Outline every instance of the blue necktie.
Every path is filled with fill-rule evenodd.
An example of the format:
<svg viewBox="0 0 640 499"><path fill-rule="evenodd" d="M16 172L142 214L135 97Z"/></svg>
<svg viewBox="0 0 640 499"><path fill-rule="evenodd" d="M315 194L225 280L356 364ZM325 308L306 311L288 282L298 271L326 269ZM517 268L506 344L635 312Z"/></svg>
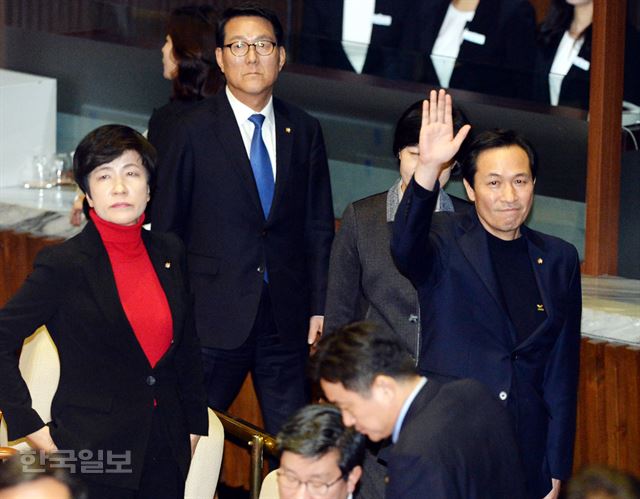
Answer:
<svg viewBox="0 0 640 499"><path fill-rule="evenodd" d="M268 218L273 198L274 190L274 179L272 167L267 149L262 137L262 127L265 117L263 114L254 114L248 118L255 125L250 151L250 161L257 187L265 218Z"/></svg>

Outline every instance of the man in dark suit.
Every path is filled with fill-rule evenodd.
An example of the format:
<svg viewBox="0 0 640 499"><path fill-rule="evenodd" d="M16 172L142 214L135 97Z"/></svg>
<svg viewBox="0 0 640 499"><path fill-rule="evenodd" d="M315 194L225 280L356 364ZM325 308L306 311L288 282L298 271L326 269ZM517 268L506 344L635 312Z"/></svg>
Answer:
<svg viewBox="0 0 640 499"><path fill-rule="evenodd" d="M323 338L311 362L310 371L314 379L319 382L326 397L341 410L344 424L355 428L374 442L391 437L393 444L385 457L388 465L385 498L479 499L484 498L524 498L524 477L508 412L496 401L482 384L473 380L462 380L445 384L417 375L411 356L396 336L362 323L355 323Z"/></svg>
<svg viewBox="0 0 640 499"><path fill-rule="evenodd" d="M483 132L471 143L462 165L465 189L477 209L467 214L432 214L439 187L437 181L441 163L456 153L469 128L464 128L454 137L451 124L451 99L441 90L438 96L434 90L425 105L418 166L401 202L395 222L391 248L398 268L412 281L419 294L423 336L419 367L420 373L442 380L474 378L484 383L511 413L527 478L527 498L557 497L560 481L569 477L572 467L580 340L581 297L579 260L575 248L562 240L532 230L523 225L532 207L536 170L535 154L527 141L512 131Z"/></svg>
<svg viewBox="0 0 640 499"><path fill-rule="evenodd" d="M286 60L282 28L274 12L257 7L234 7L227 9L219 20L217 62L226 79L225 91L207 100L180 120L167 155L161 159L153 216L153 229L176 232L186 242L191 287L194 294L196 326L202 345L209 405L225 411L238 393L247 372L251 371L268 432L274 433L293 412L307 402L304 373L309 343L313 343L322 329L327 270L334 223L328 167L320 123L298 108L272 97L273 87Z"/></svg>

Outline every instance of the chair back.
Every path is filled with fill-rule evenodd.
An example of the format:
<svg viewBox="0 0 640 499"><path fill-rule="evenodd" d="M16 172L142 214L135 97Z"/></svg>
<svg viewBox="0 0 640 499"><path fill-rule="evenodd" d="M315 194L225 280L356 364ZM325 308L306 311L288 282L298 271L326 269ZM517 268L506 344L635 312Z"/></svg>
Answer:
<svg viewBox="0 0 640 499"><path fill-rule="evenodd" d="M224 444L224 429L219 419L212 409L208 409L209 425L209 434L200 438L191 462L185 486L185 499L206 499L213 498L216 490L219 475L221 467Z"/></svg>

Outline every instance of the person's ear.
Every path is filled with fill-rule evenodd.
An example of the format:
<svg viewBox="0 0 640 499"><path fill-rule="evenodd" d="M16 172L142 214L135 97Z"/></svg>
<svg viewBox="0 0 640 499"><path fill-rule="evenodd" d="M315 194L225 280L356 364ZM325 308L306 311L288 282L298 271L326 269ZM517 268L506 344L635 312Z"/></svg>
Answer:
<svg viewBox="0 0 640 499"><path fill-rule="evenodd" d="M89 206L89 207L94 208L94 204L91 198L91 197L88 192L86 193L85 194L85 198Z"/></svg>
<svg viewBox="0 0 640 499"><path fill-rule="evenodd" d="M472 186L468 183L466 179L463 179L463 184L466 191L468 197L470 201L475 202L476 198L475 196L475 192Z"/></svg>
<svg viewBox="0 0 640 499"><path fill-rule="evenodd" d="M215 50L215 55L217 64L221 72L224 74L224 69L223 52L223 48L217 47Z"/></svg>
<svg viewBox="0 0 640 499"><path fill-rule="evenodd" d="M278 47L279 55L278 53L279 61L279 71L282 70L283 66L285 65L286 59L286 52L285 47L281 46Z"/></svg>
<svg viewBox="0 0 640 499"><path fill-rule="evenodd" d="M393 399L395 395L396 391L397 385L396 381L392 377L382 374L378 374L374 379L372 384L371 389L377 398L382 400L386 403Z"/></svg>
<svg viewBox="0 0 640 499"><path fill-rule="evenodd" d="M357 484L361 477L363 472L362 467L358 465L353 468L349 474L347 478L347 487L349 492L352 493L354 492Z"/></svg>

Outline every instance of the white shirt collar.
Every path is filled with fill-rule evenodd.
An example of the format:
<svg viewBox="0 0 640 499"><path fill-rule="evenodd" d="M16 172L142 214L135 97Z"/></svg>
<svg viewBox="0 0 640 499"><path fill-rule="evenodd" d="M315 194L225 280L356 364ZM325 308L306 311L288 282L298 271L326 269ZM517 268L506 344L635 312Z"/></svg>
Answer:
<svg viewBox="0 0 640 499"><path fill-rule="evenodd" d="M392 442L396 443L399 437L399 436L403 422L410 407L415 398L423 387L427 382L427 377L421 377L418 383L410 394L405 401L402 407L393 429L392 438Z"/></svg>
<svg viewBox="0 0 640 499"><path fill-rule="evenodd" d="M267 103L262 110L256 111L251 108L236 98L230 90L228 86L225 86L225 91L235 117L239 126L241 126L248 121L249 117L255 114L263 114L265 117L265 122L271 124L275 123L273 107L273 96L270 97Z"/></svg>

